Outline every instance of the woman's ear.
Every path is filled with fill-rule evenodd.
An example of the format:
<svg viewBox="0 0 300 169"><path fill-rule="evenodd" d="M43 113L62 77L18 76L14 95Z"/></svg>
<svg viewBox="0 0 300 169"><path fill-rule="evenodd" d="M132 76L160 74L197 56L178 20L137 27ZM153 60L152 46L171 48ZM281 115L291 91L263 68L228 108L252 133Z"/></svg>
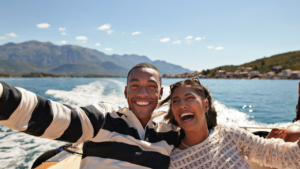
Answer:
<svg viewBox="0 0 300 169"><path fill-rule="evenodd" d="M209 110L209 102L207 98L205 101L205 112L208 112Z"/></svg>

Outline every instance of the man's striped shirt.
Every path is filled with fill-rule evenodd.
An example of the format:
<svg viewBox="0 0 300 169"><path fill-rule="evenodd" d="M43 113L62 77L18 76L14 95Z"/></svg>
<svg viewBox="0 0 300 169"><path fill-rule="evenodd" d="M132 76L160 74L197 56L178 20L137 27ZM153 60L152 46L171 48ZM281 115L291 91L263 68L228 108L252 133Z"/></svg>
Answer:
<svg viewBox="0 0 300 169"><path fill-rule="evenodd" d="M49 100L21 88L16 88L2 82L3 90L0 89L0 94L2 93L0 100L0 124L19 131L42 138L46 138L70 142L77 144L84 142L82 158L80 168L158 168L168 168L170 160L170 154L172 150L179 142L181 136L180 132L175 126L160 122L156 123L151 119L144 129L135 115L127 108L120 109L119 111L115 111L112 106L106 103L102 103L91 105L84 107L72 107Z"/></svg>

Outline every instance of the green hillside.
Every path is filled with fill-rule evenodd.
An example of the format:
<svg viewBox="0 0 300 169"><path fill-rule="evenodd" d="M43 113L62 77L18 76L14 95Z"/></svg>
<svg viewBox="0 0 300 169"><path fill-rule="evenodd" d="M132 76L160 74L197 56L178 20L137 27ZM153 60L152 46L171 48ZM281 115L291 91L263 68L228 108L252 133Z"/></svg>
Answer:
<svg viewBox="0 0 300 169"><path fill-rule="evenodd" d="M191 70L163 61L152 61L147 57L133 54L127 55L108 55L102 52L96 50L73 45L63 45L61 46L55 45L49 42L39 42L34 40L17 44L13 43L8 43L4 45L0 45L0 73L4 73L17 75L35 72L39 72L56 74L75 75L83 75L98 74L107 75L126 76L131 67L141 62L147 62L156 65L161 72L161 74L191 72Z"/></svg>
<svg viewBox="0 0 300 169"><path fill-rule="evenodd" d="M259 73L265 73L271 71L273 71L273 66L279 66L279 65L283 67L283 69L300 70L300 51L296 51L292 52L289 52L275 55L268 57L261 58L251 62L239 65L228 65L217 67L213 69L209 70L208 75L212 75L218 70L223 69L221 70L226 70L226 72L233 72L235 71L237 67L241 66L246 67L252 67L252 70L256 70L261 72ZM206 74L207 70L203 72Z"/></svg>

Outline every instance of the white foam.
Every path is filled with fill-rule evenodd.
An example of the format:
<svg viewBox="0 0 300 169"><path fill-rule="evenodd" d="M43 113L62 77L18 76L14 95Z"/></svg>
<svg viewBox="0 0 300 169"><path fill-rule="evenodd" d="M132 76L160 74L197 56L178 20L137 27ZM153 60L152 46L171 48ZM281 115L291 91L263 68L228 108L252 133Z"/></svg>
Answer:
<svg viewBox="0 0 300 169"><path fill-rule="evenodd" d="M1 137L5 137L1 139L0 140L0 146L1 154L0 161L1 167L10 169L17 168L18 166L31 167L31 166L35 159L45 152L51 150L51 149L55 149L62 145L67 143L58 141L39 138L32 136L16 131L12 131L9 129L5 127L0 125L1 130L5 132L1 132Z"/></svg>
<svg viewBox="0 0 300 169"><path fill-rule="evenodd" d="M118 92L116 88L111 90L108 94L104 93L105 89L109 87L109 83L105 85L105 82L96 81L89 84L76 86L75 88L70 91L56 90L48 90L47 89L46 94L52 95L55 98L62 99L59 102L73 106L85 106L97 103L102 101L107 102L111 104L116 108L118 108L118 106L122 107L126 107L127 106L127 102L123 93L124 92ZM120 89L124 90L126 84L122 82L115 80L108 80L111 82L115 83Z"/></svg>
<svg viewBox="0 0 300 169"><path fill-rule="evenodd" d="M278 123L272 124L260 123L254 120L251 120L252 117L251 116L237 110L226 107L225 105L215 100L214 103L215 108L217 112L217 120L218 124L229 124L247 127L284 127L290 124L292 123Z"/></svg>

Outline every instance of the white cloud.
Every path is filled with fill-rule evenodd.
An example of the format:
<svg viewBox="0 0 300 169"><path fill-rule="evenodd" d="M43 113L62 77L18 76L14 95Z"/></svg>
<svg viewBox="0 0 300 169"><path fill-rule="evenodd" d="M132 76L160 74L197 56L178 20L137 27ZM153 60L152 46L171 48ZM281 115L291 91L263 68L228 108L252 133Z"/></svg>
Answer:
<svg viewBox="0 0 300 169"><path fill-rule="evenodd" d="M137 35L142 33L143 32L135 31L137 32L133 32L132 35Z"/></svg>
<svg viewBox="0 0 300 169"><path fill-rule="evenodd" d="M207 46L207 49L211 49L215 47L213 46Z"/></svg>
<svg viewBox="0 0 300 169"><path fill-rule="evenodd" d="M196 37L195 40L198 41L202 39L201 37Z"/></svg>
<svg viewBox="0 0 300 169"><path fill-rule="evenodd" d="M61 35L66 35L66 33L64 32L62 32Z"/></svg>
<svg viewBox="0 0 300 169"><path fill-rule="evenodd" d="M0 37L0 41L1 40L7 39L7 37Z"/></svg>
<svg viewBox="0 0 300 169"><path fill-rule="evenodd" d="M179 40L175 41L174 40L173 44L180 44L182 42Z"/></svg>
<svg viewBox="0 0 300 169"><path fill-rule="evenodd" d="M113 49L111 48L106 48L103 50L109 51L113 51Z"/></svg>
<svg viewBox="0 0 300 169"><path fill-rule="evenodd" d="M37 24L37 27L40 28L49 28L50 26L50 24L46 23L40 23L42 24Z"/></svg>
<svg viewBox="0 0 300 169"><path fill-rule="evenodd" d="M87 37L83 36L78 36L77 35L76 40L86 41L87 39ZM84 41L83 43L85 43Z"/></svg>
<svg viewBox="0 0 300 169"><path fill-rule="evenodd" d="M184 39L192 39L194 37L192 36L188 36Z"/></svg>
<svg viewBox="0 0 300 169"><path fill-rule="evenodd" d="M203 37L203 39L206 39L206 37Z"/></svg>
<svg viewBox="0 0 300 169"><path fill-rule="evenodd" d="M163 42L167 42L171 39L169 38L164 38L159 41Z"/></svg>
<svg viewBox="0 0 300 169"><path fill-rule="evenodd" d="M59 42L62 44L66 44L68 42L64 41Z"/></svg>
<svg viewBox="0 0 300 169"><path fill-rule="evenodd" d="M110 34L114 32L113 30L107 30L107 33Z"/></svg>
<svg viewBox="0 0 300 169"><path fill-rule="evenodd" d="M98 30L107 30L111 28L111 25L109 24L105 24L103 25L99 27L98 26Z"/></svg>
<svg viewBox="0 0 300 169"><path fill-rule="evenodd" d="M66 31L66 28L61 27L60 26L59 31Z"/></svg>
<svg viewBox="0 0 300 169"><path fill-rule="evenodd" d="M100 43L96 43L95 46L101 46L101 44Z"/></svg>
<svg viewBox="0 0 300 169"><path fill-rule="evenodd" d="M125 32L122 32L122 34L125 34Z"/></svg>
<svg viewBox="0 0 300 169"><path fill-rule="evenodd" d="M220 50L224 49L224 48L220 46L221 47L216 47L215 50Z"/></svg>
<svg viewBox="0 0 300 169"><path fill-rule="evenodd" d="M82 41L82 43L86 43L86 41Z"/></svg>
<svg viewBox="0 0 300 169"><path fill-rule="evenodd" d="M13 37L20 37L14 33L9 33L5 35L8 35L6 36Z"/></svg>

